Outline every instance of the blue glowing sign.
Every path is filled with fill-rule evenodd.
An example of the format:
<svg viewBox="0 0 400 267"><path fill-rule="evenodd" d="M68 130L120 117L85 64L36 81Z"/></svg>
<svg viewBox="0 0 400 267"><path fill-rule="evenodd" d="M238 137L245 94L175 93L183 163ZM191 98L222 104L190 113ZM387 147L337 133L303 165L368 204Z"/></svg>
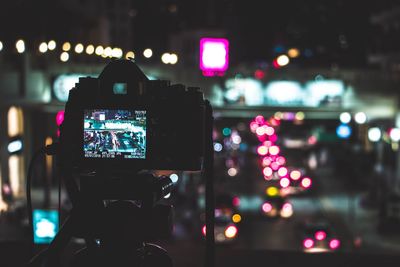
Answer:
<svg viewBox="0 0 400 267"><path fill-rule="evenodd" d="M342 124L338 126L336 130L336 133L339 138L346 139L350 137L352 132L352 131L351 127L346 124Z"/></svg>
<svg viewBox="0 0 400 267"><path fill-rule="evenodd" d="M59 229L59 224L58 211L54 210L33 210L33 220L34 242L36 244L49 244L53 240L57 233Z"/></svg>

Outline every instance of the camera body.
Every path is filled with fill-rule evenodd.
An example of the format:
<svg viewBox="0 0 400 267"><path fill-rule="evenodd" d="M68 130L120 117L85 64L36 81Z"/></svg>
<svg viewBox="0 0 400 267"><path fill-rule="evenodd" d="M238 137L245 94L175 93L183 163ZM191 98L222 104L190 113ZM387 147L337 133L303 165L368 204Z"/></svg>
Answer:
<svg viewBox="0 0 400 267"><path fill-rule="evenodd" d="M65 110L64 120L60 129L60 137L59 164L62 171L102 171L106 170L125 171L136 171L144 169L171 170L198 170L202 168L204 154L206 105L203 94L198 88L187 88L183 85L171 85L169 81L155 80L149 80L133 61L127 60L114 60L106 66L98 78L86 77L80 78L78 83L70 91Z"/></svg>

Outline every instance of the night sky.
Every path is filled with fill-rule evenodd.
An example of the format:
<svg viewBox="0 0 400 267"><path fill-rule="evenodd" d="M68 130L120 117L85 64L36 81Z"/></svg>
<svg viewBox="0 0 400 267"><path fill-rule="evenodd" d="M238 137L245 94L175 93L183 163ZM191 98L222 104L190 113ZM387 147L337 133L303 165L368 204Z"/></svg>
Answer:
<svg viewBox="0 0 400 267"><path fill-rule="evenodd" d="M295 46L310 57L299 59L299 64L313 66L339 64L351 67L365 64L366 53L374 49L374 35L377 29L370 22L370 16L395 5L397 1L391 0L378 1L314 0L246 1L224 0L158 0L148 1L132 1L132 7L128 11L133 28L133 49L141 49L148 47L164 50L168 47L169 35L199 29L222 29L231 42L232 65L244 61L256 61L269 60L282 50ZM85 38L85 30L96 24L96 13L89 16L82 10L69 8L63 1L39 0L34 1L20 0L18 1L2 1L0 15L0 39L7 41L20 37L33 40L47 38L80 40ZM112 1L105 1L106 5L113 5ZM86 0L80 0L83 4Z"/></svg>

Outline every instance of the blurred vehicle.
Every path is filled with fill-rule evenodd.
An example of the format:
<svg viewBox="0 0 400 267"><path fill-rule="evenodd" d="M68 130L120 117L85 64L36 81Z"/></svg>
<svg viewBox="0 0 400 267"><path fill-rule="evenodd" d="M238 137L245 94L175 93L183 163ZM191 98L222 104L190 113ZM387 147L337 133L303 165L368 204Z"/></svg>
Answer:
<svg viewBox="0 0 400 267"><path fill-rule="evenodd" d="M284 198L278 194L279 195L271 196L267 196L262 204L261 208L262 212L266 217L271 218L290 218L293 214L293 207L291 203L289 202ZM268 191L272 191L271 189Z"/></svg>
<svg viewBox="0 0 400 267"><path fill-rule="evenodd" d="M237 238L238 232L238 225L242 219L240 214L237 212L235 204L235 198L228 194L221 194L216 196L215 207L215 224L214 228L215 240L216 243L232 243ZM204 237L206 235L205 216L204 212L201 216L201 220L203 224L201 231Z"/></svg>
<svg viewBox="0 0 400 267"><path fill-rule="evenodd" d="M322 221L323 222L309 222L304 224L303 229L301 244L303 251L309 253L334 252L340 249L341 245L341 241L337 236L334 230L330 224L326 222Z"/></svg>
<svg viewBox="0 0 400 267"><path fill-rule="evenodd" d="M313 184L313 182L311 178L305 175L305 170L301 168L298 168L288 167L287 175L286 176L281 178L280 182L281 188L281 195L283 196L303 194L309 192Z"/></svg>

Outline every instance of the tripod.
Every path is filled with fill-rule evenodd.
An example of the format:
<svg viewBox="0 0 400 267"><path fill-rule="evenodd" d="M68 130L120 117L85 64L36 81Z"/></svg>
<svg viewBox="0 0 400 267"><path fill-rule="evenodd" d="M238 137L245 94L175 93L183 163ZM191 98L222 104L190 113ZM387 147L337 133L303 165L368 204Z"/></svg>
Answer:
<svg viewBox="0 0 400 267"><path fill-rule="evenodd" d="M172 261L167 252L161 247L148 242L169 236L172 230L172 207L156 203L171 191L173 183L167 176L156 177L149 173L139 173L131 177L126 177L126 174L92 174L80 176L80 189L77 202L75 197L75 204L69 215L61 229L47 250L32 259L29 266L62 266L60 261L61 253L65 248L72 237L84 237L87 246L76 254L71 262L71 266L164 266L168 267L172 266ZM104 201L104 199L120 199L115 201Z"/></svg>

